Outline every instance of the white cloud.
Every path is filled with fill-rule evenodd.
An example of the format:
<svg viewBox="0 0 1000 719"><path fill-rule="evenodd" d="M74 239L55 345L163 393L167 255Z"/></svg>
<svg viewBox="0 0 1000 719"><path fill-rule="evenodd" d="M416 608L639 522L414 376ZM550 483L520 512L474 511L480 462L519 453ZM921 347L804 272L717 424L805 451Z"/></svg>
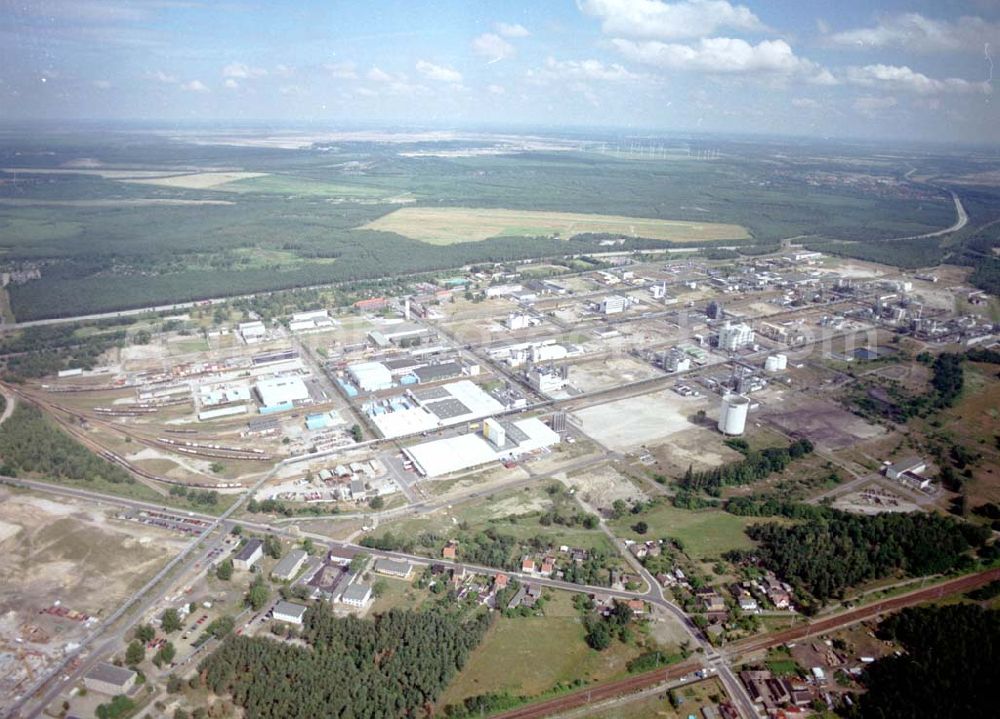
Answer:
<svg viewBox="0 0 1000 719"><path fill-rule="evenodd" d="M415 67L420 74L429 79L440 82L445 82L455 84L461 83L462 79L462 74L454 69L444 66L434 64L424 60L418 60Z"/></svg>
<svg viewBox="0 0 1000 719"><path fill-rule="evenodd" d="M107 80L97 80L93 83L96 88L103 90L106 90L112 88L112 83Z"/></svg>
<svg viewBox="0 0 1000 719"><path fill-rule="evenodd" d="M725 0L684 0L680 2L669 3L658 0L576 0L580 10L601 20L603 33L621 37L675 39L704 37L724 28L748 31L761 31L767 28L747 6L731 4Z"/></svg>
<svg viewBox="0 0 1000 719"><path fill-rule="evenodd" d="M180 86L182 90L197 93L205 93L209 92L209 88L199 80L195 79L183 84Z"/></svg>
<svg viewBox="0 0 1000 719"><path fill-rule="evenodd" d="M252 67L242 63L235 62L227 65L223 68L222 73L223 78L229 78L239 80L254 79L266 76L268 71L264 68Z"/></svg>
<svg viewBox="0 0 1000 719"><path fill-rule="evenodd" d="M833 34L828 38L831 44L868 49L892 47L904 48L911 51L960 51L981 53L985 43L1000 40L1000 24L987 22L978 17L963 16L953 21L934 20L914 12L881 17L874 26L847 30Z"/></svg>
<svg viewBox="0 0 1000 719"><path fill-rule="evenodd" d="M496 95L502 95L506 93L506 90L504 86L497 84L490 84L487 89L491 94Z"/></svg>
<svg viewBox="0 0 1000 719"><path fill-rule="evenodd" d="M175 84L179 82L179 80L176 76L166 73L161 70L158 70L147 74L149 78L165 84Z"/></svg>
<svg viewBox="0 0 1000 719"><path fill-rule="evenodd" d="M853 108L862 114L869 116L873 116L878 114L882 111L895 107L898 103L895 97L889 96L864 96L854 99Z"/></svg>
<svg viewBox="0 0 1000 719"><path fill-rule="evenodd" d="M322 65L331 77L339 79L356 79L357 75L355 63L347 61L330 63ZM372 69L377 70L377 68Z"/></svg>
<svg viewBox="0 0 1000 719"><path fill-rule="evenodd" d="M662 69L696 71L714 74L749 74L756 73L783 76L799 75L820 78L828 84L832 77L811 61L798 57L785 40L767 40L754 45L742 39L728 38L705 38L692 45L652 41L612 40L613 45L628 59Z"/></svg>
<svg viewBox="0 0 1000 719"><path fill-rule="evenodd" d="M522 25L518 24L510 24L502 22L498 22L494 24L495 31L504 37L513 38L521 38L529 36L530 32Z"/></svg>
<svg viewBox="0 0 1000 719"><path fill-rule="evenodd" d="M231 89L238 89L240 86L236 80L232 78L226 78L224 81L224 87Z"/></svg>
<svg viewBox="0 0 1000 719"><path fill-rule="evenodd" d="M426 95L430 93L429 89L423 85L411 83L406 75L401 73L396 75L387 72L374 65L366 74L367 79L376 84L389 94L412 96L413 95ZM371 96L380 92L369 88L369 92L360 94Z"/></svg>
<svg viewBox="0 0 1000 719"><path fill-rule="evenodd" d="M844 77L849 83L866 87L882 87L894 91L904 91L924 95L948 93L976 93L991 94L992 88L988 82L972 82L958 78L936 79L915 71L907 66L896 66L880 64L848 67Z"/></svg>
<svg viewBox="0 0 1000 719"><path fill-rule="evenodd" d="M372 81L382 83L388 83L394 81L394 77L388 73L382 70L378 66L374 66L367 72L367 78Z"/></svg>
<svg viewBox="0 0 1000 719"><path fill-rule="evenodd" d="M305 90L301 87L297 85L287 85L279 88L279 93L284 96L292 96L299 97L305 95Z"/></svg>
<svg viewBox="0 0 1000 719"><path fill-rule="evenodd" d="M820 103L814 99L810 98L794 98L790 101L792 106L798 109L806 109L808 110L817 109L821 107Z"/></svg>
<svg viewBox="0 0 1000 719"><path fill-rule="evenodd" d="M542 69L528 72L528 78L540 82L575 80L583 81L627 82L641 80L643 76L631 72L621 65L616 63L609 64L593 59L579 61L571 60L560 61L550 56Z"/></svg>
<svg viewBox="0 0 1000 719"><path fill-rule="evenodd" d="M486 33L475 38L472 42L472 48L475 53L486 58L491 62L496 62L513 56L516 52L514 46L499 35L494 33Z"/></svg>
<svg viewBox="0 0 1000 719"><path fill-rule="evenodd" d="M279 77L288 77L293 76L295 72L294 68L283 64L279 64L274 67L273 74Z"/></svg>

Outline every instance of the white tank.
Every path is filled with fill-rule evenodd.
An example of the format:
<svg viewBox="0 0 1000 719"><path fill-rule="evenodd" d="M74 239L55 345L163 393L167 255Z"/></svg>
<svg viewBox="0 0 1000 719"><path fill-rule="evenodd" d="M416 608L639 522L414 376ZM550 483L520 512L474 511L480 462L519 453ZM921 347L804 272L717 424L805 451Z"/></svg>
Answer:
<svg viewBox="0 0 1000 719"><path fill-rule="evenodd" d="M769 372L777 372L778 370L779 362L777 356L772 355L767 357L765 361L764 369Z"/></svg>
<svg viewBox="0 0 1000 719"><path fill-rule="evenodd" d="M787 369L787 355L783 354L777 354L775 356L777 360L777 369L780 371Z"/></svg>
<svg viewBox="0 0 1000 719"><path fill-rule="evenodd" d="M750 402L746 397L734 394L730 394L723 397L721 405L718 426L719 431L728 436L739 436L744 433Z"/></svg>

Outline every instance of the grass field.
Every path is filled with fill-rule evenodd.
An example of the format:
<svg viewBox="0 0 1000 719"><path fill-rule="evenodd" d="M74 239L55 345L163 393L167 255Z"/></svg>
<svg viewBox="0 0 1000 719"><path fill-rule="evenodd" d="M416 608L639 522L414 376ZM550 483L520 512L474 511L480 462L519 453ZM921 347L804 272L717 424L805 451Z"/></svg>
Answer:
<svg viewBox="0 0 1000 719"><path fill-rule="evenodd" d="M133 183L185 189L209 189L218 188L232 182L265 176L265 173L249 172L198 172L200 173L147 178L130 178L125 181Z"/></svg>
<svg viewBox="0 0 1000 719"><path fill-rule="evenodd" d="M750 549L754 544L744 532L746 526L763 520L755 517L740 517L718 510L704 510L694 511L679 509L665 503L639 515L628 515L610 523L618 536L633 539L643 539L669 537L681 540L687 553L693 558L716 557L732 549ZM650 525L646 535L639 535L630 527L640 520Z"/></svg>
<svg viewBox="0 0 1000 719"><path fill-rule="evenodd" d="M584 641L585 632L579 616L566 593L556 593L545 607L546 617L498 617L483 641L470 657L465 668L452 683L441 698L439 705L456 704L468 697L490 692L509 692L514 695L537 695L552 689L557 682L568 682L578 678L601 680L625 673L627 661L638 655L640 649L617 642L603 652L594 651Z"/></svg>
<svg viewBox="0 0 1000 719"><path fill-rule="evenodd" d="M396 210L367 224L363 228L391 232L432 244L445 245L506 236L541 236L558 235L564 238L583 233L614 233L629 236L682 242L749 238L747 230L739 225L667 220L581 213L451 207L407 207Z"/></svg>
<svg viewBox="0 0 1000 719"><path fill-rule="evenodd" d="M326 182L286 175L254 175L250 177L230 182L218 188L229 191L251 193L285 194L302 196L365 199L375 199L396 193L391 190L360 185L349 185Z"/></svg>

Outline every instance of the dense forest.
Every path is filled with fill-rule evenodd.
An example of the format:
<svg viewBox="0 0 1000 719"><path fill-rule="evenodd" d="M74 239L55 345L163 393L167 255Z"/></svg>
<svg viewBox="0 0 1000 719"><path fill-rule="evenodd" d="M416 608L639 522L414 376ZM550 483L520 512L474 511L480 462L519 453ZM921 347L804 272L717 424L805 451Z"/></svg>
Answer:
<svg viewBox="0 0 1000 719"><path fill-rule="evenodd" d="M470 651L480 642L490 622L487 614L464 622L445 613L392 610L369 621L352 617L338 618L323 604L308 609L301 634L308 647L267 638L229 637L198 669L206 687L218 695L231 695L234 702L244 709L247 719L327 718L350 719L378 719L429 715L431 706L456 672L462 668Z"/></svg>
<svg viewBox="0 0 1000 719"><path fill-rule="evenodd" d="M905 648L903 653L882 658L867 667L861 677L866 690L845 713L852 719L895 719L899 717L933 717L943 719L995 716L997 668L1000 661L1000 611L984 609L971 603L957 605L908 608L882 622L878 631L879 638L897 641Z"/></svg>
<svg viewBox="0 0 1000 719"><path fill-rule="evenodd" d="M36 407L19 402L10 418L0 426L0 475L15 476L21 473L33 473L55 478L78 480L92 480L98 477L113 483L134 483L134 478L123 469L99 457L52 424Z"/></svg>
<svg viewBox="0 0 1000 719"><path fill-rule="evenodd" d="M871 516L856 515L830 510L830 516L789 526L772 523L749 526L746 533L760 544L757 554L764 565L775 571L781 578L822 601L843 596L846 590L864 582L892 575L897 572L917 576L946 572L972 562L967 553L971 548L982 546L989 538L990 531L938 515L919 513L910 514L888 513Z"/></svg>
<svg viewBox="0 0 1000 719"><path fill-rule="evenodd" d="M802 439L792 442L787 448L779 447L768 448L758 451L745 450L745 459L736 462L725 464L711 469L695 472L690 466L680 482L682 488L692 491L703 491L717 495L723 486L747 484L765 478L772 473L784 470L791 462L812 452L814 448L809 440Z"/></svg>

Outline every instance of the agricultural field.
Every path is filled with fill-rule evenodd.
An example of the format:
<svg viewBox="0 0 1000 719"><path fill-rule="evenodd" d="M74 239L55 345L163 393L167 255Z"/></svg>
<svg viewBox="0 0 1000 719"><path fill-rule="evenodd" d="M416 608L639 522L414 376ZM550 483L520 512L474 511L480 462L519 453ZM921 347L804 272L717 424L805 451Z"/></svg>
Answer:
<svg viewBox="0 0 1000 719"><path fill-rule="evenodd" d="M591 233L619 234L624 236L685 242L731 239L748 239L750 235L744 227L725 224L577 213L452 207L408 207L399 209L368 224L363 228L391 232L432 244L442 245L483 240L493 237L516 236L556 236L568 238L576 234Z"/></svg>

